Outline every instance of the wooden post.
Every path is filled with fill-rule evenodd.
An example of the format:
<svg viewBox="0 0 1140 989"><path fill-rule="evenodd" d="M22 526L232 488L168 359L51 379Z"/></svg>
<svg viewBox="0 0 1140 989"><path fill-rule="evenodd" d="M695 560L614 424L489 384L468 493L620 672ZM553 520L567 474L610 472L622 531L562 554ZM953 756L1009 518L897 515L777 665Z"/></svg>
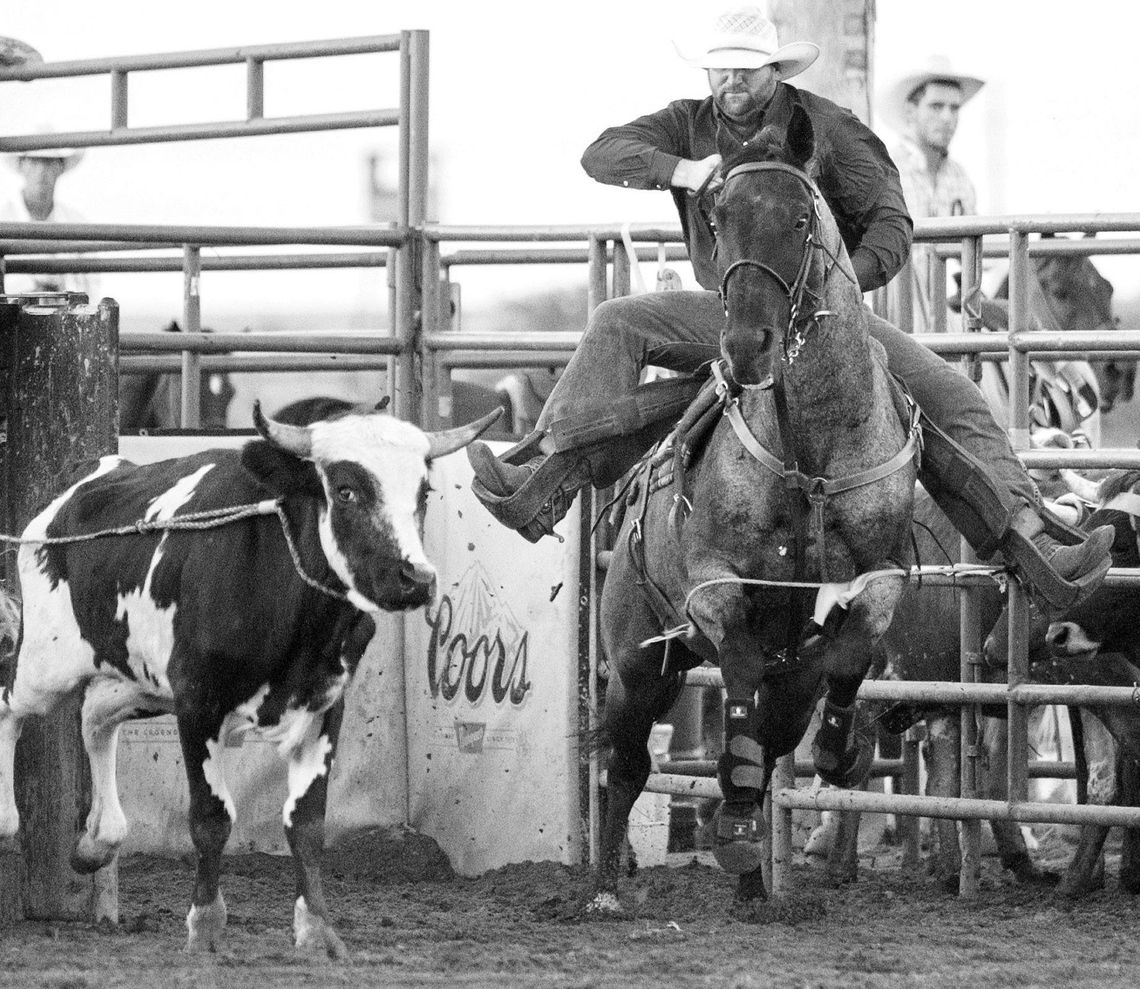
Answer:
<svg viewBox="0 0 1140 989"><path fill-rule="evenodd" d="M0 362L4 379L0 407L5 422L0 499L0 521L5 532L18 533L61 489L65 478L83 461L117 451L117 365L118 307L109 299L94 307L72 299L66 304L22 306L17 303L0 303ZM17 804L21 810L22 862L19 850L0 856L0 918L85 919L99 913L114 916L114 864L93 878L76 874L68 864L73 844L90 802L90 779L79 727L80 697L73 697L46 718L27 719L17 748L15 770ZM14 552L4 553L5 576L10 588L17 584Z"/></svg>
<svg viewBox="0 0 1140 989"><path fill-rule="evenodd" d="M781 44L797 41L813 42L822 49L819 58L807 71L790 81L793 86L804 88L852 110L866 125L871 123L872 64L874 12L874 0L769 0L770 16L777 29Z"/></svg>

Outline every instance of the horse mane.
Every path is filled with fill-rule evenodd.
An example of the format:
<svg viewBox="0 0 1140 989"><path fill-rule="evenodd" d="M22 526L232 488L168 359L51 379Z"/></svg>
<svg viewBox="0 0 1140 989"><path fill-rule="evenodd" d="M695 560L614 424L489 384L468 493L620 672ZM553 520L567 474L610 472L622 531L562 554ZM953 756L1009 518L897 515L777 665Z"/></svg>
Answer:
<svg viewBox="0 0 1140 989"><path fill-rule="evenodd" d="M775 124L769 124L745 147L726 161L722 166L722 174L727 175L734 167L745 163L777 161L802 169L814 182L817 178L818 168L814 155L804 163L799 163L787 145L785 129Z"/></svg>

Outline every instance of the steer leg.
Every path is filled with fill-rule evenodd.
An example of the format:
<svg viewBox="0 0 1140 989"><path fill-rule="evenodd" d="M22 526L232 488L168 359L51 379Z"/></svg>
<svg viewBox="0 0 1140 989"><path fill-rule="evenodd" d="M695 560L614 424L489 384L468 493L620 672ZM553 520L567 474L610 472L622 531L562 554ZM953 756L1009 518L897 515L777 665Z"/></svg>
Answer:
<svg viewBox="0 0 1140 989"><path fill-rule="evenodd" d="M189 821L191 838L196 850L196 873L191 906L186 921L188 932L187 951L209 950L216 951L227 920L227 912L220 888L220 869L222 852L230 834L235 816L234 804L226 784L222 759L225 742L224 718L214 706L215 716L209 719L204 713L210 709L206 703L190 704L180 697L177 710L179 733L189 787Z"/></svg>
<svg viewBox="0 0 1140 989"><path fill-rule="evenodd" d="M118 732L122 722L147 712L139 708L140 697L132 684L116 679L99 679L92 682L87 689L82 710L82 733L91 768L92 801L84 832L78 838L71 857L71 866L79 873L93 872L111 863L127 833L128 825L119 800L116 777L116 760Z"/></svg>
<svg viewBox="0 0 1140 989"><path fill-rule="evenodd" d="M333 929L323 891L320 870L320 858L323 851L327 790L343 713L343 701L339 701L322 716L313 716L300 742L288 755L288 796L283 811L284 828L294 858L297 894L294 911L294 940L296 948L338 960L348 960L349 954L343 942Z"/></svg>
<svg viewBox="0 0 1140 989"><path fill-rule="evenodd" d="M1117 746L1099 718L1082 709L1080 716L1088 774L1087 789L1087 803L1105 805L1115 803L1116 793L1115 775ZM1071 899L1079 898L1104 885L1104 864L1102 852L1109 828L1096 825L1086 825L1081 828L1077 849L1057 888L1058 896Z"/></svg>
<svg viewBox="0 0 1140 989"><path fill-rule="evenodd" d="M960 721L958 713L934 713L927 717L928 736L924 748L927 771L926 796L943 798L960 796ZM961 864L957 821L938 818L933 823L935 845L928 860L928 870L938 883L949 892L957 893Z"/></svg>

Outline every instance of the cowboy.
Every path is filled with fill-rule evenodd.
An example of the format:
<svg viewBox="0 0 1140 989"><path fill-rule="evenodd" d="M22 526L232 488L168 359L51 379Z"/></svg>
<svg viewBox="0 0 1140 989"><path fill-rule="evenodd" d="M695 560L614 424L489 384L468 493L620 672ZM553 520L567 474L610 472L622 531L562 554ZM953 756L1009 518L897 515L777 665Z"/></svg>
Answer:
<svg viewBox="0 0 1140 989"><path fill-rule="evenodd" d="M56 187L60 178L75 168L83 160L84 152L74 148L62 147L22 151L9 157L9 161L21 180L21 186L0 203L0 221L81 223L87 218L57 196ZM8 275L3 280L3 290L9 294L45 292L77 292L86 294L91 298L97 289L97 279L85 274L51 274L33 275ZM35 133L51 134L53 129L42 124Z"/></svg>
<svg viewBox="0 0 1140 989"><path fill-rule="evenodd" d="M722 161L748 145L767 124L785 127L795 106L805 109L815 130L818 187L834 214L863 291L883 285L901 268L909 252L912 229L896 169L883 143L848 110L787 82L814 62L819 48L805 41L779 46L776 29L757 7L743 7L720 13L700 48L687 59L707 72L710 97L675 101L662 110L606 130L584 151L583 168L596 180L632 188L671 190L700 291L672 291L608 300L594 310L576 352L545 405L536 430L498 460L484 443L467 448L475 474L472 490L497 519L533 542L550 532L584 485L608 486L628 470L649 445L670 429L696 390L691 378L636 386L641 369L649 363L691 373L717 357L724 320L706 201ZM1060 530L974 385L950 365L868 310L869 333L884 346L891 371L904 381L923 410L926 433L922 481L984 559L1000 550L1048 601L1064 605L1100 582L1108 567L1112 530L1106 527L1090 535Z"/></svg>
<svg viewBox="0 0 1140 989"><path fill-rule="evenodd" d="M946 56L931 56L922 68L905 73L886 88L879 101L881 116L901 137L890 153L898 166L907 209L914 218L966 215L976 213L976 191L964 167L949 155L950 144L956 132L961 108L976 96L985 83L982 79L956 71ZM913 332L933 331L933 306L945 306L946 287L932 284L935 271L933 245L915 245L912 252ZM906 277L892 282L892 293L907 289Z"/></svg>

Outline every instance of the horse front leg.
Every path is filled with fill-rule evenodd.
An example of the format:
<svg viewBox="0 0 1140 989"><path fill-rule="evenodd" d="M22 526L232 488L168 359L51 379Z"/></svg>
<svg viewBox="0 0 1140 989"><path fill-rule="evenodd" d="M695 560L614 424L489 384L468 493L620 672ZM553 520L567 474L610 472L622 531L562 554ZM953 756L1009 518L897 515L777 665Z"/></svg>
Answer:
<svg viewBox="0 0 1140 989"><path fill-rule="evenodd" d="M726 873L758 877L765 850L766 829L761 804L773 768L760 743L760 724L757 694L763 679L763 659L749 626L749 608L741 585L732 582L710 586L690 604L690 611L698 627L716 648L725 688L723 733L725 746L718 762L718 779L724 800L714 816L713 855ZM755 884L750 879L749 888L754 890Z"/></svg>

